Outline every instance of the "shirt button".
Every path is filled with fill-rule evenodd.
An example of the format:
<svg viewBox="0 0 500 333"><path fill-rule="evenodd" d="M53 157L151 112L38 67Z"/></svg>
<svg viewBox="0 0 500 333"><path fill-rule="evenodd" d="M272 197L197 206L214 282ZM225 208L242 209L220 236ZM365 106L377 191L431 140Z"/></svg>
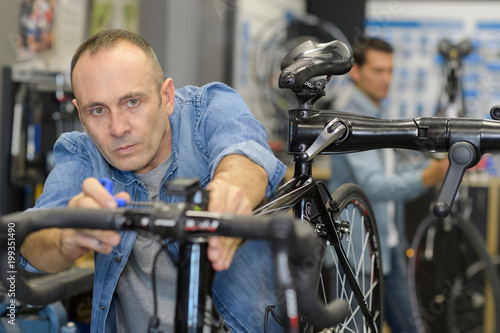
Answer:
<svg viewBox="0 0 500 333"><path fill-rule="evenodd" d="M121 262L121 258L117 256L117 257L114 258L114 259L116 263L120 263Z"/></svg>
<svg viewBox="0 0 500 333"><path fill-rule="evenodd" d="M102 305L100 305L100 309L103 310L104 310L104 306Z"/></svg>

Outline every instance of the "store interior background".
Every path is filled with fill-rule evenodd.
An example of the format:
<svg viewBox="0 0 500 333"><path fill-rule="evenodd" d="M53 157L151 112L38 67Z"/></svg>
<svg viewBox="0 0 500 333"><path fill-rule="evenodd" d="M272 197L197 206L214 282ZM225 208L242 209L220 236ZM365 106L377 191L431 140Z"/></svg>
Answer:
<svg viewBox="0 0 500 333"><path fill-rule="evenodd" d="M489 109L500 101L500 1L404 0L185 0L55 0L55 41L51 50L23 57L17 46L19 35L21 0L0 1L0 23L0 65L3 69L0 84L0 215L31 207L51 166L51 148L59 132L67 130L80 130L75 111L70 106L69 62L76 47L88 37L93 26L127 28L138 32L148 40L156 52L167 77L172 77L177 88L189 84L200 85L213 81L222 81L234 87L242 96L255 114L266 126L277 155L288 163L284 141L286 130L286 109L295 107L293 98L277 88L277 66L287 50L305 35L324 41L343 36L351 43L364 32L387 39L395 48L395 66L391 91L386 103L394 118L430 116L435 112L439 93L443 84L441 68L442 60L437 53L437 44L443 37L455 42L467 39L473 44L473 52L464 61L464 87L467 116L489 119ZM488 224L499 222L498 212L492 216L488 209L488 197L499 193L500 156L488 155L473 172L474 185L469 193L474 203L473 220L485 235ZM415 226L425 216L431 195L408 204L407 234L410 239ZM327 95L319 105L327 107L348 78L344 76L332 79ZM331 176L327 158L318 158L315 164L319 176L325 179ZM132 10L125 19L121 10L127 6ZM492 244L491 251L497 253L499 244ZM299 19L300 24L291 26L292 19ZM94 6L101 6L97 14Z"/></svg>
<svg viewBox="0 0 500 333"><path fill-rule="evenodd" d="M25 209L32 206L51 167L51 146L62 130L81 130L71 103L71 90L69 84L69 61L76 47L94 30L107 27L126 28L140 33L152 44L167 77L172 77L177 88L189 84L200 85L212 81L222 81L234 87L243 97L254 113L266 126L277 155L288 163L284 141L286 130L286 109L295 107L295 99L276 87L279 62L290 47L308 35L325 42L335 38L345 38L351 43L364 32L387 39L395 47L395 66L391 91L386 102L392 116L399 118L430 116L434 114L442 84L441 59L437 53L437 44L443 37L455 42L467 39L473 44L473 53L465 58L463 82L466 101L467 116L487 118L490 107L500 103L500 20L496 15L500 10L500 3L493 1L353 0L349 1L293 0L185 0L181 1L149 0L55 0L54 42L50 50L27 55L17 47L19 41L22 1L1 1L0 39L3 46L0 50L0 62L3 72L0 88L2 99L0 118L0 206L2 214ZM477 178L488 188L490 178L496 178L500 167L500 158L490 154L477 169ZM328 107L341 87L348 79L347 75L333 79L324 98L318 106ZM331 176L327 158L320 157L315 163L317 174L326 179Z"/></svg>

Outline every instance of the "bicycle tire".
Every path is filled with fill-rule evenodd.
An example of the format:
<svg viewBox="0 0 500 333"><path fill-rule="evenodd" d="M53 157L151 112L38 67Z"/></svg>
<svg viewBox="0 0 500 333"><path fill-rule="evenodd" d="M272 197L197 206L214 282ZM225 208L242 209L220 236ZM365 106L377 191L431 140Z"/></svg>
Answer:
<svg viewBox="0 0 500 333"><path fill-rule="evenodd" d="M344 184L333 193L329 204L332 218L337 235L328 234L324 236L330 246L326 249L319 289L320 297L324 297L327 302L333 299L342 298L348 301L350 308L350 312L346 320L334 329L326 330L326 332L371 332L370 326L360 310L359 304L353 294L353 290L346 278L345 271L339 261L338 251L335 247L335 242L345 254L348 260L371 316L376 332L382 332L383 327L384 309L383 297L384 293L383 284L383 275L378 233L372 208L364 191L357 184ZM340 242L335 239L338 235Z"/></svg>
<svg viewBox="0 0 500 333"><path fill-rule="evenodd" d="M484 246L485 242L482 236L472 223L456 213L452 213L449 218L443 219L437 218L431 215L418 227L412 242L411 247L415 253L409 260L409 278L411 302L414 313L419 314L418 323L419 332L500 332L500 284L496 270ZM485 311L489 311L489 315L485 315Z"/></svg>

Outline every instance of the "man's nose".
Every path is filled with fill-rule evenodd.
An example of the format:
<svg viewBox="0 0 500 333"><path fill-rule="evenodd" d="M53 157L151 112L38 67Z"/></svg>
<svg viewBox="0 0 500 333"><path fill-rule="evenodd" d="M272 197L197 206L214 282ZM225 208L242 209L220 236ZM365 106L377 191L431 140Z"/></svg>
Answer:
<svg viewBox="0 0 500 333"><path fill-rule="evenodd" d="M125 134L130 131L130 124L127 117L126 112L124 112L120 110L114 110L114 113L112 110L111 114L110 133L113 136L117 137L121 137Z"/></svg>
<svg viewBox="0 0 500 333"><path fill-rule="evenodd" d="M388 72L384 72L383 77L385 83L389 84L391 82L392 78L392 72L390 71L386 71Z"/></svg>

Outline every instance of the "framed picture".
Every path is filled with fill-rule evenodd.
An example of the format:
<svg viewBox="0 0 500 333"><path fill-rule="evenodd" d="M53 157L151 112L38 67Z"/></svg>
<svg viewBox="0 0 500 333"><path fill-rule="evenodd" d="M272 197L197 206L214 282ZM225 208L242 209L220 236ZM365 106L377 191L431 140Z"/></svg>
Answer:
<svg viewBox="0 0 500 333"><path fill-rule="evenodd" d="M57 4L57 0L22 0L20 4L19 35L17 46L18 58L26 58L33 54L48 51L52 49L54 44L54 18L55 8Z"/></svg>

